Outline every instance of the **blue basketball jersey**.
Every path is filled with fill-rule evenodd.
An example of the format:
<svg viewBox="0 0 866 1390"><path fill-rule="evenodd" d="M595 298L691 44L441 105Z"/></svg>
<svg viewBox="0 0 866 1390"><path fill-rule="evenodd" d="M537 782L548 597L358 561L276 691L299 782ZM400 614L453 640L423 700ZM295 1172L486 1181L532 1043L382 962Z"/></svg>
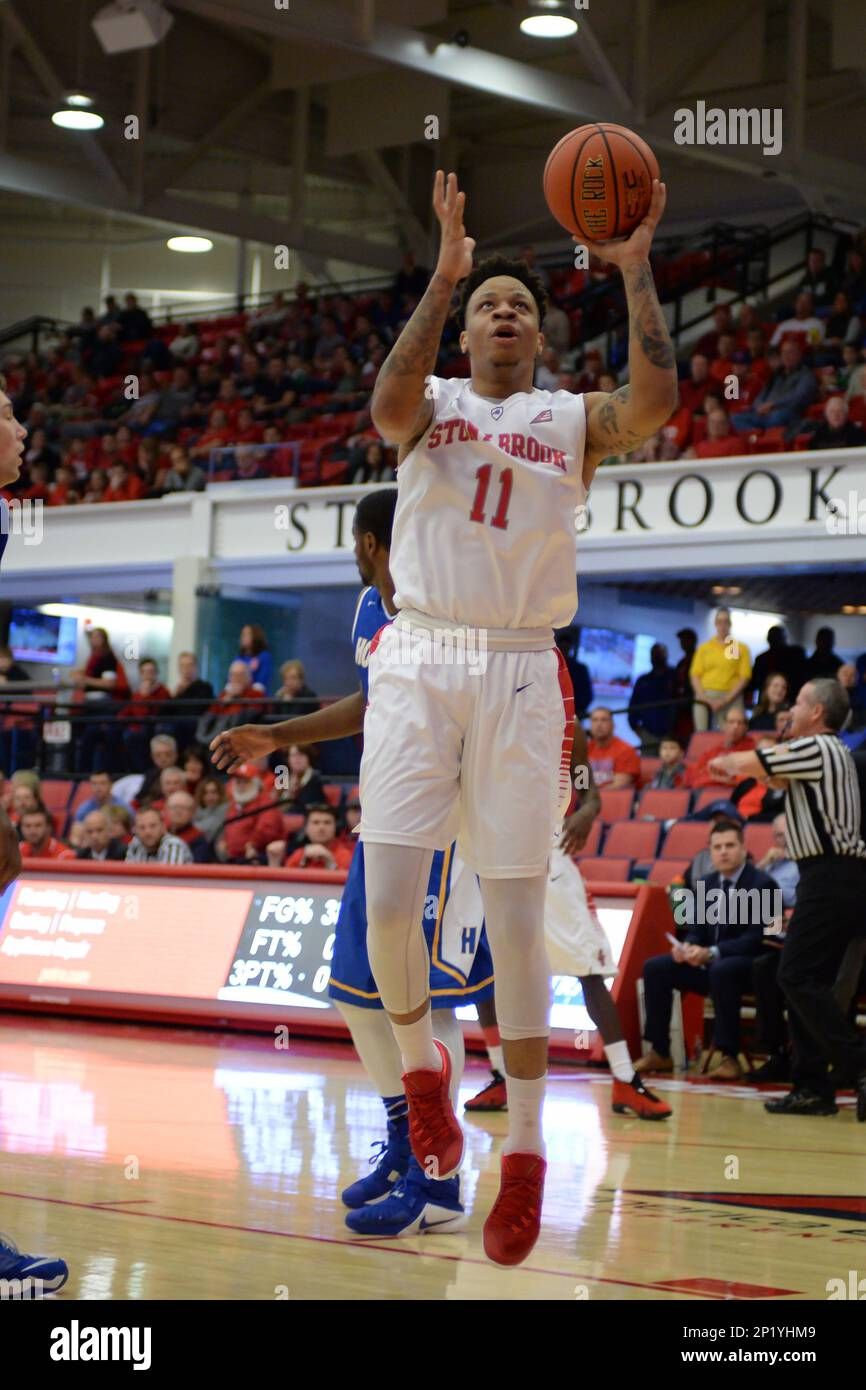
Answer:
<svg viewBox="0 0 866 1390"><path fill-rule="evenodd" d="M370 586L362 591L357 604L352 629L352 642L354 658L365 699L368 699L368 667L370 647L373 639L378 631L394 619L386 610L381 595L375 587Z"/></svg>
<svg viewBox="0 0 866 1390"><path fill-rule="evenodd" d="M480 905L480 896L475 876L461 864L455 870L452 848L434 853L422 922L430 956L430 989L433 1008L450 1008L489 997L493 989L492 962ZM357 843L343 891L335 935L329 997L362 1007L381 1008L381 1000L369 964L366 945L367 928L363 844ZM377 589L370 585L359 597L352 628L353 655L364 694L368 698L368 666L370 646L377 632L392 620Z"/></svg>

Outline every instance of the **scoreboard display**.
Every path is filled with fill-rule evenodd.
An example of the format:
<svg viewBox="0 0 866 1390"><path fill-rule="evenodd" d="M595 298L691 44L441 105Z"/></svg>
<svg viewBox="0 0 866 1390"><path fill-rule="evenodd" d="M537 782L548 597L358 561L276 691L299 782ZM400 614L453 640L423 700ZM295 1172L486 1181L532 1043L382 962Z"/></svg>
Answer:
<svg viewBox="0 0 866 1390"><path fill-rule="evenodd" d="M0 1002L53 1011L95 1013L122 1018L146 1017L267 1029L280 1022L306 1022L310 1031L345 1031L341 1017L327 996L342 889L341 876L312 873L305 879L261 877L247 869L165 873L99 866L100 874L59 866L41 874L38 865L27 869L0 897ZM577 979L557 975L552 980L551 1041L571 1048L573 1036L593 1030ZM597 896L596 906L618 962L632 918L634 899ZM474 1005L458 1009L458 1016L470 1025L478 1019Z"/></svg>

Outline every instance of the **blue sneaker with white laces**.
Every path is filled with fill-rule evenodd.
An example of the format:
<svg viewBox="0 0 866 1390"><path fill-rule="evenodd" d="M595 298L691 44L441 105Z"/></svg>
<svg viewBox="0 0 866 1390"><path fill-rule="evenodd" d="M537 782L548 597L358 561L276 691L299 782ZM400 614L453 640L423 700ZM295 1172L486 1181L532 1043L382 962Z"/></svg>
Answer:
<svg viewBox="0 0 866 1390"><path fill-rule="evenodd" d="M44 1294L57 1292L68 1280L68 1268L65 1261L56 1257L37 1255L22 1254L11 1240L0 1234L0 1301L41 1298Z"/></svg>
<svg viewBox="0 0 866 1390"><path fill-rule="evenodd" d="M415 1235L428 1232L448 1233L460 1230L466 1225L467 1217L460 1200L460 1185L459 1174L444 1180L428 1179L413 1155L410 1159L406 1175L397 1182L390 1194L382 1200L349 1213L346 1218L346 1226L356 1234L384 1238Z"/></svg>
<svg viewBox="0 0 866 1390"><path fill-rule="evenodd" d="M387 1138L374 1145L374 1152L369 1162L376 1165L372 1173L354 1182L342 1192L342 1201L346 1206L355 1209L371 1202L378 1202L392 1191L399 1180L405 1176L411 1155L408 1133L408 1122L405 1116L397 1121L388 1123Z"/></svg>

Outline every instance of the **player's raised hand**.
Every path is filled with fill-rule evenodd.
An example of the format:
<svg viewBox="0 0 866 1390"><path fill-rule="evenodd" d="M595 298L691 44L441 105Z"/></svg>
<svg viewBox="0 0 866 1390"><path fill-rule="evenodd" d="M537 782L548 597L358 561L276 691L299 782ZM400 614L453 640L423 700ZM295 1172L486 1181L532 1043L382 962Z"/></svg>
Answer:
<svg viewBox="0 0 866 1390"><path fill-rule="evenodd" d="M233 772L245 761L258 759L270 755L276 748L270 728L266 725L246 724L226 731L216 736L209 745L213 764L219 770Z"/></svg>
<svg viewBox="0 0 866 1390"><path fill-rule="evenodd" d="M662 217L666 201L666 185L654 178L650 205L646 215L628 237L602 242L587 241L582 243L580 238L572 238L577 242L583 244L602 261L622 267L630 264L646 262L649 258L652 241L657 226Z"/></svg>
<svg viewBox="0 0 866 1390"><path fill-rule="evenodd" d="M437 270L455 285L471 272L475 240L466 235L464 223L465 193L459 191L456 174L449 173L446 180L444 171L437 170L434 181L433 204L441 229L441 239Z"/></svg>

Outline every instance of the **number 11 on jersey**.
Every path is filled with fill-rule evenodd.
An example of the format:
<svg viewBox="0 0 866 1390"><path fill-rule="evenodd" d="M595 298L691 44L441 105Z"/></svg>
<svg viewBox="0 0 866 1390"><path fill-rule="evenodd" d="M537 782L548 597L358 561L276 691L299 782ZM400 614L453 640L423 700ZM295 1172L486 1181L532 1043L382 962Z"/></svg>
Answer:
<svg viewBox="0 0 866 1390"><path fill-rule="evenodd" d="M507 529L508 522L507 515L512 491L513 473L512 468L504 468L501 473L499 479L500 492L496 510L489 523L498 529ZM478 467L476 474L477 485L470 520L483 524L486 519L484 510L491 479L493 465L488 463Z"/></svg>

